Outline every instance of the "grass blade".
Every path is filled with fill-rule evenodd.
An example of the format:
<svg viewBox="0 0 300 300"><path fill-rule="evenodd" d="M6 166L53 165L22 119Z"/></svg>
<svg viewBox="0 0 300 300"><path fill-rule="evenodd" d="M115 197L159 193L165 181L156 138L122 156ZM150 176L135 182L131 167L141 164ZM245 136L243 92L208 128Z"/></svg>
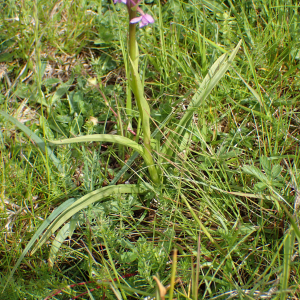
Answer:
<svg viewBox="0 0 300 300"><path fill-rule="evenodd" d="M0 111L0 115L1 115L8 120L14 124L27 135L29 139L33 141L42 151L44 153L46 153L60 172L63 172L63 168L59 159L55 156L53 152L50 148L46 146L45 142L38 136L26 126L20 122L15 118L2 111Z"/></svg>
<svg viewBox="0 0 300 300"><path fill-rule="evenodd" d="M36 232L28 243L14 267L10 274L4 287L2 292L4 291L7 285L11 279L14 273L19 266L22 261L31 248L42 233L51 223L54 220L64 211L76 201L76 199L72 198L63 203L56 209L51 213L49 217L45 220Z"/></svg>
<svg viewBox="0 0 300 300"><path fill-rule="evenodd" d="M283 272L280 279L281 279L281 287L282 291L281 298L282 300L287 299L287 293L290 275L291 265L291 258L293 254L293 250L295 241L295 233L293 229L287 233L287 234L284 241L284 247L283 268Z"/></svg>

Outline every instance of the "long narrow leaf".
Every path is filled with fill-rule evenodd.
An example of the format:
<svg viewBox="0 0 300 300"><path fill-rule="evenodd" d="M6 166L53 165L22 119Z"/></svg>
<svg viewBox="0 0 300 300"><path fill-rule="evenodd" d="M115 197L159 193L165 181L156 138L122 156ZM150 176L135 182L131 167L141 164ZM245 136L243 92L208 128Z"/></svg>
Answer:
<svg viewBox="0 0 300 300"><path fill-rule="evenodd" d="M54 220L64 211L76 201L76 199L72 198L63 203L50 214L49 216L42 224L38 229L26 246L17 262L11 272L3 289L3 292L5 289L7 284L8 284L17 268L18 268L20 264L26 255L42 233L51 223Z"/></svg>
<svg viewBox="0 0 300 300"><path fill-rule="evenodd" d="M214 87L218 84L221 79L225 74L231 65L241 45L242 41L240 41L231 54L227 60L227 54L223 54L222 56L217 59L208 72L196 93L192 99L183 117L180 121L177 127L174 131L170 136L163 149L163 153L170 155L172 154L171 144L178 141L179 137L184 135L184 131L186 130L194 112L209 95Z"/></svg>
<svg viewBox="0 0 300 300"><path fill-rule="evenodd" d="M139 77L139 73L134 63L130 58L132 75L131 83L131 87L133 92L135 96L138 107L142 120L143 138L144 144L143 157L146 164L152 180L155 184L159 184L160 182L158 171L154 163L152 155L151 142L150 119L150 109L148 104L144 96L144 88L142 83Z"/></svg>
<svg viewBox="0 0 300 300"><path fill-rule="evenodd" d="M100 189L94 191L82 197L75 202L70 206L65 209L52 223L47 229L44 233L41 238L32 251L32 254L40 247L44 244L49 237L64 223L76 213L86 207L93 203L103 199L109 196L117 194L130 193L141 193L145 191L145 188L136 185L124 184L125 185L111 186L107 186Z"/></svg>
<svg viewBox="0 0 300 300"><path fill-rule="evenodd" d="M56 236L54 241L52 243L49 255L49 263L51 267L54 265L54 262L58 252L62 244L65 240L69 234L70 226L70 222L69 222L63 226L60 230Z"/></svg>
<svg viewBox="0 0 300 300"><path fill-rule="evenodd" d="M221 79L225 74L231 65L241 45L242 41L240 41L231 54L226 60L227 54L223 54L220 58L218 58L211 68L208 73L205 77L198 90L194 96L184 116L181 120L179 124L183 127L192 117L192 115L195 110L195 108L199 107L202 102L206 99L211 92L214 87L218 84Z"/></svg>
<svg viewBox="0 0 300 300"><path fill-rule="evenodd" d="M92 135L89 135L81 136L73 138L65 139L54 141L50 141L51 144L58 145L69 144L73 143L88 142L97 142L95 141L104 142L108 142L115 143L130 147L131 148L139 153L143 156L144 155L144 151L142 146L128 138L121 136L117 135L103 134L96 134Z"/></svg>
<svg viewBox="0 0 300 300"><path fill-rule="evenodd" d="M295 233L293 229L290 229L287 233L284 240L284 246L283 267L283 271L280 277L282 293L281 295L281 299L287 299L286 292L288 288L291 266L291 258L293 254L293 252L295 241Z"/></svg>

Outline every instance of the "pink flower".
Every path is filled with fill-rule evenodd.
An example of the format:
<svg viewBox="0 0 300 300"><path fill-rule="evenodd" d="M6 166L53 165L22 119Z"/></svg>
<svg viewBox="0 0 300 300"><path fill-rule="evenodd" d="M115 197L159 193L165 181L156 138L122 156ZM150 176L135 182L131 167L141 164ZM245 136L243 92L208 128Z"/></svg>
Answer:
<svg viewBox="0 0 300 300"><path fill-rule="evenodd" d="M132 24L140 22L139 25L140 28L145 26L151 23L154 23L154 20L152 16L148 14L143 14L139 17L134 18L129 22Z"/></svg>
<svg viewBox="0 0 300 300"><path fill-rule="evenodd" d="M139 26L140 28L145 26L151 23L154 23L154 20L152 16L148 14L145 14L140 7L136 7L137 10L141 16L131 19L130 22L132 24L139 23ZM137 6L138 4L141 0L114 0L114 4L121 3L127 4L129 11L133 6Z"/></svg>
<svg viewBox="0 0 300 300"><path fill-rule="evenodd" d="M130 2L132 6L134 6L138 4L141 0L137 0L133 1L135 0L131 0L129 1L128 2L129 4ZM128 0L114 0L114 4L118 3L122 3L127 4L127 1Z"/></svg>

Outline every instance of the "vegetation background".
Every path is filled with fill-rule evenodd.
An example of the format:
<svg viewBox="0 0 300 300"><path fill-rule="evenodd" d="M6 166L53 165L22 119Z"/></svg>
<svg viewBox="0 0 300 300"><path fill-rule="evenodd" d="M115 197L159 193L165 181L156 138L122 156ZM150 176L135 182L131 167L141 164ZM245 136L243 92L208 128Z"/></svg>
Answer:
<svg viewBox="0 0 300 300"><path fill-rule="evenodd" d="M155 17L155 23L138 31L140 50L140 70L146 87L145 94L152 110L153 130L170 114L172 118L166 127L173 129L215 60L222 54L232 50L242 38L243 43L229 71L195 113L189 132L189 147L178 153L172 168L163 169L165 194L159 198L154 192L141 196L116 196L101 204L92 206L76 215L74 222L78 224L71 238L56 237L60 247L54 254L50 249L51 241L32 255L26 257L0 296L1 299L44 299L58 290L54 299L105 299L140 299L147 296L159 298L153 274L169 289L164 298L187 299L299 299L299 248L298 209L300 118L299 114L300 6L295 0L214 0L145 0L143 7ZM42 151L34 137L24 133L24 125L44 141L97 133L117 133L120 129L120 119L127 120L126 100L129 96L123 58L126 52L127 22L126 6L102 0L60 0L56 1L2 0L0 6L0 109L0 159L1 188L0 193L0 289L6 285L11 270L33 234L54 209L69 198L78 198L98 188L108 185L131 155L131 150L104 143L75 144L53 148L60 165L54 163L48 150ZM138 157L117 183L134 183L146 177L147 171ZM138 111L132 113L134 130L138 122ZM158 134L158 140L164 141L163 136Z"/></svg>

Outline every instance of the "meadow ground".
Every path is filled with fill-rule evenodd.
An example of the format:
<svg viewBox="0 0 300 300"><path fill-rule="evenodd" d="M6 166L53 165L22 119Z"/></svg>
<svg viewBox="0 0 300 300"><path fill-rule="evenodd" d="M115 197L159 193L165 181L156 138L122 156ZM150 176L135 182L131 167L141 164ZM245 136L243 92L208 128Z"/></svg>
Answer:
<svg viewBox="0 0 300 300"><path fill-rule="evenodd" d="M155 162L163 177L161 185L143 194L116 194L79 211L37 251L26 255L11 278L10 273L28 243L45 219L64 202L78 199L112 183L137 185L143 182L151 183L143 160L129 148L105 142L82 143L52 147L47 141L93 134L117 133L133 139L132 131L140 132L140 117L126 77L128 65L127 44L128 17L125 5L102 0L61 0L57 1L35 0L0 0L0 173L1 177L0 194L0 299L65 299L143 299L148 296L157 299L276 299L300 299L299 274L300 270L298 209L300 201L299 182L300 102L300 7L295 0L222 1L190 0L145 0L141 7L156 19L153 24L137 30L140 59L139 68L146 98L151 110L151 129L155 134ZM193 111L193 117L183 136L170 145L176 152L172 159L160 158L160 150L184 114L205 77L209 74L214 63L222 54L233 51L241 39L242 43L228 70L209 94ZM160 287L153 277L157 277L167 291ZM130 122L133 130L125 130ZM134 106L128 107L131 98Z"/></svg>

